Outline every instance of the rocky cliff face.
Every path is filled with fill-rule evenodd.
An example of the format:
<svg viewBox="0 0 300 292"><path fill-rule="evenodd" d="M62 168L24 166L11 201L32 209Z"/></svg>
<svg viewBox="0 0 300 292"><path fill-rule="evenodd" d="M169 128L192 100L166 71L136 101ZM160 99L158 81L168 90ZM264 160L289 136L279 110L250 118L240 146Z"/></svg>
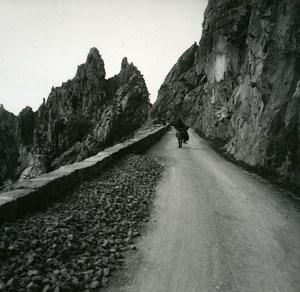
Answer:
<svg viewBox="0 0 300 292"><path fill-rule="evenodd" d="M300 18L300 2L293 0L274 1L270 0L210 0L205 13L202 36L199 45L195 44L184 53L169 73L159 91L158 99L152 110L152 117L168 118L172 120L180 115L190 126L212 138L220 138L226 142L224 149L236 159L256 167L260 167L283 176L287 180L300 184L300 145L299 141L300 133Z"/></svg>
<svg viewBox="0 0 300 292"><path fill-rule="evenodd" d="M150 106L149 102L140 103L140 100L148 101L148 92L146 85L142 76L136 67L132 64L128 64L127 57L122 60L121 70L118 75L108 80L107 87L110 88L110 94L112 101L111 106L109 107L103 112L101 117L94 130L94 135L96 139L106 144L112 144L117 139L119 139L133 132L137 128L136 125L142 125L148 117Z"/></svg>
<svg viewBox="0 0 300 292"><path fill-rule="evenodd" d="M62 165L80 161L94 154L108 146L124 138L137 129L147 120L150 108L149 95L143 76L133 64L128 64L126 57L122 62L120 73L112 78L105 80L105 72L104 63L97 49L93 47L88 54L86 62L78 67L75 77L63 83L60 87L52 88L48 98L34 114L30 108L25 109L16 117L0 108L0 131L4 132L6 136L0 136L0 149L7 152L0 154L0 163L2 171L0 179L0 183L13 173L19 173L27 167L20 179L32 177L48 170L54 169ZM8 156L7 151L13 152ZM7 157L13 157L12 161Z"/></svg>
<svg viewBox="0 0 300 292"><path fill-rule="evenodd" d="M24 108L17 117L4 109L3 105L0 105L0 184L8 178L12 178L14 180L19 173L31 163L33 157L31 149L33 141L34 121L34 114L31 108L29 107Z"/></svg>
<svg viewBox="0 0 300 292"><path fill-rule="evenodd" d="M11 177L14 175L17 166L18 158L18 150L16 146L16 141L15 136L17 117L12 114L8 112L4 109L3 105L0 105L0 166L1 164L0 171L0 182L3 182L6 178Z"/></svg>
<svg viewBox="0 0 300 292"><path fill-rule="evenodd" d="M106 94L104 90L105 84L105 74L104 63L97 49L93 47L88 54L86 62L78 67L75 77L73 79L63 83L61 87L52 88L51 92L46 102L41 105L36 114L36 126L34 136L35 153L44 155L47 159L46 164L51 168L55 168L62 164L71 163L80 159L78 156L81 149L81 143L87 135L91 133L96 124L100 118L104 108L109 106L106 100ZM75 151L69 151L67 155L62 154L73 147L75 143L80 143ZM59 161L52 165L55 159ZM62 155L62 159L58 158Z"/></svg>

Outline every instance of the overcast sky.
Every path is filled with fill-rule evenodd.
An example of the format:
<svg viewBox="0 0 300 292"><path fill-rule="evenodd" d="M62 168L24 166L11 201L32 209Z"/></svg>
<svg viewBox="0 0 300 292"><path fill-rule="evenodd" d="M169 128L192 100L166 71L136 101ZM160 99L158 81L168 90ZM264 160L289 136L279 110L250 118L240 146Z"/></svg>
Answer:
<svg viewBox="0 0 300 292"><path fill-rule="evenodd" d="M28 104L36 111L43 98L47 98L52 86L60 86L62 82L74 78L78 64L84 63L90 47L97 47L104 60L107 78L119 73L122 58L126 56L129 62L133 62L144 76L148 89L151 94L151 103L157 98L157 92L165 77L182 53L195 42L199 42L201 35L203 15L208 0L0 0L0 101L6 109L16 114Z"/></svg>

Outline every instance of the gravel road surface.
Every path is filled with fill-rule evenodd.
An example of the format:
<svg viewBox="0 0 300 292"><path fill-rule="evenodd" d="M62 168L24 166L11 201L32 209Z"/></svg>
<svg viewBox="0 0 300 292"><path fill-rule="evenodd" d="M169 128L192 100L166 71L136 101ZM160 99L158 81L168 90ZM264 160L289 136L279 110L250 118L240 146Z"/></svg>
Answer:
<svg viewBox="0 0 300 292"><path fill-rule="evenodd" d="M140 241L138 245L141 261L138 268L122 286L114 287L112 291L165 292L234 291L286 291L300 291L300 219L299 204L289 193L272 185L263 179L225 160L209 147L207 142L197 136L193 130L189 130L191 141L182 149L178 149L174 130L171 130L148 151L147 155L162 163L166 170L164 175L158 186L154 209L152 213L152 227Z"/></svg>

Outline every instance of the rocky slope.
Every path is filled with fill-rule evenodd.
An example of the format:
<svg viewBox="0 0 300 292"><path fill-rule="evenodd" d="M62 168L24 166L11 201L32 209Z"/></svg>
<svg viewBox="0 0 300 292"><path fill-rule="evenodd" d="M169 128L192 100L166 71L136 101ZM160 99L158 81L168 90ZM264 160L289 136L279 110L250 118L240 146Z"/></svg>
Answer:
<svg viewBox="0 0 300 292"><path fill-rule="evenodd" d="M2 172L0 179L0 184L6 178L14 174L19 174L26 168L22 175L21 180L35 176L45 171L54 169L62 165L80 161L114 143L125 138L138 128L147 120L150 108L149 95L144 79L139 70L131 62L130 65L125 57L122 62L120 73L109 79L105 79L105 72L104 63L97 49L93 47L88 54L86 62L78 67L74 78L63 83L60 87L52 88L48 98L35 113L28 107L17 117L0 108L0 131L5 131L5 136L0 136L0 149L7 152L11 152L10 155L1 155L0 160Z"/></svg>
<svg viewBox="0 0 300 292"><path fill-rule="evenodd" d="M300 41L300 2L293 0L276 1L266 0L210 0L205 11L202 36L199 45L194 44L182 55L167 76L159 91L158 100L153 106L151 117L166 118L172 121L180 115L192 127L211 138L221 138L226 144L223 149L238 161L242 161L249 165L267 170L278 174L288 181L300 184L300 142Z"/></svg>

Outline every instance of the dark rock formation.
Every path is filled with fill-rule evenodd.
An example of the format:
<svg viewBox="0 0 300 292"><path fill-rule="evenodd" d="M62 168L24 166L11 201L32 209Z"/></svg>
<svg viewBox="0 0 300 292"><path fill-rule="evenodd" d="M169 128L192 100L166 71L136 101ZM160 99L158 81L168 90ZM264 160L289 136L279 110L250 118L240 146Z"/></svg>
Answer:
<svg viewBox="0 0 300 292"><path fill-rule="evenodd" d="M94 104L88 100L84 102L87 110L77 110L76 112L81 113L79 119L78 117L72 122L66 123L73 127L67 134L68 139L72 138L72 143L67 143L62 139L62 145L57 149L68 149L52 160L50 168L53 169L65 164L80 161L98 152L108 146L113 144L132 133L146 121L148 117L150 109L149 94L143 77L140 72L132 63L129 65L125 57L122 62L120 74L106 80L99 80L100 88L94 87L95 91L92 96L97 103ZM60 134L58 130L52 133ZM65 132L60 135L65 138ZM64 144L69 145L64 148ZM78 135L74 137L74 133Z"/></svg>
<svg viewBox="0 0 300 292"><path fill-rule="evenodd" d="M227 0L222 1L210 0L205 12L202 37L198 47L196 43L183 54L167 76L159 91L158 99L152 110L151 117L174 119L180 115L190 126L212 138L220 138L226 142L224 149L237 160L242 161L251 166L262 168L280 175L292 182L300 184L300 171L299 167L300 149L299 145L300 129L300 99L299 95L300 65L300 2L293 0L276 1L264 0Z"/></svg>
<svg viewBox="0 0 300 292"><path fill-rule="evenodd" d="M105 78L105 74L104 63L97 49L93 48L89 53L85 64L78 66L77 73L73 79L63 83L61 87L52 88L47 101L41 105L37 112L36 125L34 136L36 149L35 152L44 154L48 159L48 165L56 158L75 145L75 143L83 140L92 130L101 116L102 112L106 106L106 95L104 90ZM63 161L66 163L77 161L77 151Z"/></svg>
<svg viewBox="0 0 300 292"><path fill-rule="evenodd" d="M4 180L13 176L16 170L18 161L18 151L17 147L15 134L17 121L17 117L5 110L2 104L0 106L0 182L3 182Z"/></svg>
<svg viewBox="0 0 300 292"><path fill-rule="evenodd" d="M87 57L86 63L79 66L73 79L63 83L60 87L52 88L48 98L34 114L28 106L16 117L0 108L0 131L6 133L0 137L0 163L1 167L0 186L4 179L22 171L27 168L23 174L22 179L33 177L48 170L54 169L62 165L80 161L93 154L125 138L138 128L147 120L150 108L149 95L143 76L133 64L128 64L126 57L122 62L120 73L112 78L105 80L105 74L104 63L97 49L92 47Z"/></svg>
<svg viewBox="0 0 300 292"><path fill-rule="evenodd" d="M4 109L3 105L0 105L0 186L4 180L9 178L13 179L25 168L32 162L33 156L31 150L33 141L34 121L34 114L31 108L29 107L24 108L17 117Z"/></svg>
<svg viewBox="0 0 300 292"><path fill-rule="evenodd" d="M128 65L127 58L122 59L121 71L118 75L108 80L108 87L111 88L110 94L114 96L112 104L102 114L102 116L95 128L94 133L97 140L107 144L112 144L117 139L119 139L133 132L137 128L136 125L141 125L147 120L150 107L150 102L145 102L141 103L142 100L147 101L148 99L148 92L143 77L136 67L132 63Z"/></svg>
<svg viewBox="0 0 300 292"><path fill-rule="evenodd" d="M18 153L18 165L17 174L24 170L27 166L32 164L35 159L34 157L34 153L32 148L34 136L35 122L35 115L30 107L25 107L20 113L17 118L16 133L16 138Z"/></svg>

